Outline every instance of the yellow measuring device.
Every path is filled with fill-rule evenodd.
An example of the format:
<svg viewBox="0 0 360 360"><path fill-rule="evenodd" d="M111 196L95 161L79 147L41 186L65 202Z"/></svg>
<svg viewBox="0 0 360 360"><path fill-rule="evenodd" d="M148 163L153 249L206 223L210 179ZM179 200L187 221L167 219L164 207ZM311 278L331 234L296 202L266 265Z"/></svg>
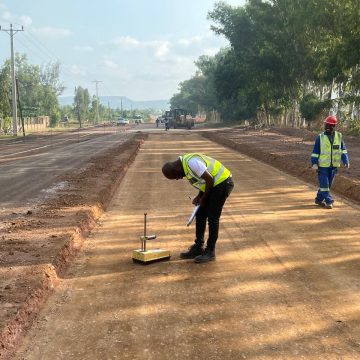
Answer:
<svg viewBox="0 0 360 360"><path fill-rule="evenodd" d="M140 236L141 245L141 249L135 250L133 251L132 258L134 262L143 264L147 264L159 261L169 260L171 256L170 251L162 249L147 249L147 240L156 240L156 235L147 235L147 213L144 213L144 235Z"/></svg>

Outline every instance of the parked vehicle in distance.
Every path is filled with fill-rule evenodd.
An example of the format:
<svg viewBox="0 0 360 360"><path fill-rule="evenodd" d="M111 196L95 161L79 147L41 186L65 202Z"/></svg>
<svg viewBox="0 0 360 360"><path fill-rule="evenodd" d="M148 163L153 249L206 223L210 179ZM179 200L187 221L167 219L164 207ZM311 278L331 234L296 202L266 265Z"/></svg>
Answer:
<svg viewBox="0 0 360 360"><path fill-rule="evenodd" d="M142 124L143 122L143 120L141 116L139 115L135 115L134 118L136 124Z"/></svg>
<svg viewBox="0 0 360 360"><path fill-rule="evenodd" d="M116 125L119 126L121 125L125 125L129 124L129 120L126 119L122 117L119 117L117 120Z"/></svg>

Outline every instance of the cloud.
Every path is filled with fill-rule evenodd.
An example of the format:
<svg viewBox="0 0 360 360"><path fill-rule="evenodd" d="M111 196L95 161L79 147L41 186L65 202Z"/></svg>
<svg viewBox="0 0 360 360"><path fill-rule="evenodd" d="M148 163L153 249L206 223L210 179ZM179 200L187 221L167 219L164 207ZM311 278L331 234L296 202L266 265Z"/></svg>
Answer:
<svg viewBox="0 0 360 360"><path fill-rule="evenodd" d="M154 51L154 53L155 57L159 60L166 60L166 56L169 54L171 46L171 43L168 41L156 41L152 42L149 42L147 45L151 47Z"/></svg>
<svg viewBox="0 0 360 360"><path fill-rule="evenodd" d="M119 36L109 41L107 44L113 45L130 50L143 49L150 49L155 57L159 60L165 60L166 55L170 52L171 44L169 41L163 40L145 41L141 41L137 39L130 36Z"/></svg>
<svg viewBox="0 0 360 360"><path fill-rule="evenodd" d="M67 37L71 35L71 31L69 29L63 28L57 28L49 26L44 26L46 27L34 28L32 30L33 32L40 36L41 36L49 38L63 38Z"/></svg>
<svg viewBox="0 0 360 360"><path fill-rule="evenodd" d="M74 75L83 76L83 77L87 75L87 73L86 69L77 65L73 64L70 68L70 72Z"/></svg>
<svg viewBox="0 0 360 360"><path fill-rule="evenodd" d="M125 50L132 51L146 50L150 52L157 61L161 62L172 63L176 62L176 57L183 57L191 58L193 62L202 54L213 56L221 47L225 45L225 41L223 39L216 37L210 32L203 35L196 35L186 38L174 38L170 40L158 40L142 41L130 36L120 36L109 41L107 44L116 45L116 46Z"/></svg>
<svg viewBox="0 0 360 360"><path fill-rule="evenodd" d="M219 48L218 48L212 47L214 48L205 48L203 51L204 55L211 56L211 57L215 55L216 55L216 54L219 50Z"/></svg>
<svg viewBox="0 0 360 360"><path fill-rule="evenodd" d="M32 19L30 16L26 15L18 16L6 10L2 12L0 18L4 21L8 22L9 23L13 23L14 27L15 28L20 25L25 26L30 26L32 23ZM0 5L0 10L1 8L1 3ZM2 8L5 9L5 6Z"/></svg>
<svg viewBox="0 0 360 360"><path fill-rule="evenodd" d="M22 25L25 26L30 26L32 23L32 18L30 16L24 15L25 16L20 16L20 20Z"/></svg>
<svg viewBox="0 0 360 360"><path fill-rule="evenodd" d="M12 14L8 11L3 11L2 15L1 16L2 19L6 21L12 21L13 19L13 18Z"/></svg>
<svg viewBox="0 0 360 360"><path fill-rule="evenodd" d="M205 54L211 56L215 55L221 48L226 45L226 41L209 33L185 37L166 36L165 34L163 39L153 39L141 40L129 35L119 36L99 45L106 47L105 51L108 55L103 56L102 63L108 77L112 82L115 78L121 87L128 86L134 88L141 86L145 88L149 88L150 84L168 84L163 87L169 88L176 86L179 82L189 78L195 74L196 68L195 62L200 56Z"/></svg>
<svg viewBox="0 0 360 360"><path fill-rule="evenodd" d="M93 52L94 50L95 49L91 46L75 46L74 45L73 50L80 52Z"/></svg>
<svg viewBox="0 0 360 360"><path fill-rule="evenodd" d="M202 42L204 38L203 36L192 36L194 37L187 38L183 38L178 40L178 44L179 44L186 47L191 46L193 44L198 44Z"/></svg>
<svg viewBox="0 0 360 360"><path fill-rule="evenodd" d="M104 63L105 67L109 68L110 69L117 69L119 67L118 64L113 61L114 60L108 59L104 59Z"/></svg>
<svg viewBox="0 0 360 360"><path fill-rule="evenodd" d="M110 41L110 44L114 45L130 47L137 47L141 45L141 43L136 39L129 36L120 36Z"/></svg>

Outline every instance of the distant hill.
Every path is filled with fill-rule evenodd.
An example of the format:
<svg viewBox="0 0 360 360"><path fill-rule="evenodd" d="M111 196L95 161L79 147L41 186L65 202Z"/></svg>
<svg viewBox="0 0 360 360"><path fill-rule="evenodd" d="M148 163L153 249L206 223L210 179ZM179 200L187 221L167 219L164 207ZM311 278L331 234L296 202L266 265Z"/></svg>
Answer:
<svg viewBox="0 0 360 360"><path fill-rule="evenodd" d="M143 110L146 109L164 110L169 108L169 100L157 100L139 101L135 101L130 99L126 97L116 96L100 96L99 98L101 103L107 107L109 103L111 108L121 108L121 98L122 100L122 106L124 110L137 109ZM74 100L73 96L61 96L58 98L61 106L68 105L72 105Z"/></svg>

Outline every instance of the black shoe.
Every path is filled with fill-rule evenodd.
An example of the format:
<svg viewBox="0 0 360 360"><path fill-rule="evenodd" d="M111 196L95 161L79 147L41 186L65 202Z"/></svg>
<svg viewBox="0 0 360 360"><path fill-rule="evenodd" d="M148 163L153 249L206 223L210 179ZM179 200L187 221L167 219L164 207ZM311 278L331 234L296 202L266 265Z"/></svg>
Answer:
<svg viewBox="0 0 360 360"><path fill-rule="evenodd" d="M215 259L215 250L213 249L206 248L202 254L198 256L195 257L195 263L202 263L212 261L216 260Z"/></svg>
<svg viewBox="0 0 360 360"><path fill-rule="evenodd" d="M202 245L194 244L191 246L190 246L187 252L184 252L180 253L180 257L183 259L192 259L199 255L200 255L203 253L203 249Z"/></svg>

